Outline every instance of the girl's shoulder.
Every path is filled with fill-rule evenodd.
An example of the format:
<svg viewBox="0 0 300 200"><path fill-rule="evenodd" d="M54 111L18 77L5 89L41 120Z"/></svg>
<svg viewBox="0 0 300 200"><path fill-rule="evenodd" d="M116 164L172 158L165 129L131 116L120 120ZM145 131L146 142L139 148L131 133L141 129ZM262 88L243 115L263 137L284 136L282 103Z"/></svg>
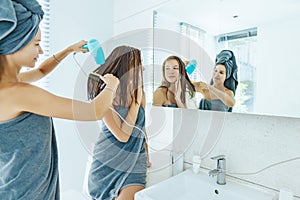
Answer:
<svg viewBox="0 0 300 200"><path fill-rule="evenodd" d="M161 86L157 88L154 92L154 96L167 96L167 91L168 91L167 87Z"/></svg>
<svg viewBox="0 0 300 200"><path fill-rule="evenodd" d="M154 91L157 92L165 92L169 89L165 86L160 86Z"/></svg>

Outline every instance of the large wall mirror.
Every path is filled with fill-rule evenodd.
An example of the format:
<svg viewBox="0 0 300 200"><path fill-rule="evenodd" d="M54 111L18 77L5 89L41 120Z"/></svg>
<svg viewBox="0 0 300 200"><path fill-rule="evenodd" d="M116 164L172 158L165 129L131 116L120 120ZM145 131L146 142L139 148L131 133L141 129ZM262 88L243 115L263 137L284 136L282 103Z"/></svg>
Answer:
<svg viewBox="0 0 300 200"><path fill-rule="evenodd" d="M216 54L223 49L231 49L235 54L239 69L239 83L235 106L232 112L262 114L295 117L300 117L300 94L297 89L300 84L299 72L300 68L299 56L300 50L300 0L268 0L264 1L258 0L249 1L229 0L214 0L210 1L200 0L174 0L156 9L153 14L154 40L153 45L154 69L153 73L154 89L159 86L162 78L161 64L167 56L175 54L186 60L196 59L198 63L196 71L192 78L197 80L201 79L210 80ZM174 52L174 49L164 49L156 45L156 42L161 40L174 44L178 43L178 48L194 45L199 46L199 50L194 51L189 47L189 51ZM172 32L188 39L175 39L167 35ZM203 55L207 61L203 63ZM202 74L208 74L205 78Z"/></svg>

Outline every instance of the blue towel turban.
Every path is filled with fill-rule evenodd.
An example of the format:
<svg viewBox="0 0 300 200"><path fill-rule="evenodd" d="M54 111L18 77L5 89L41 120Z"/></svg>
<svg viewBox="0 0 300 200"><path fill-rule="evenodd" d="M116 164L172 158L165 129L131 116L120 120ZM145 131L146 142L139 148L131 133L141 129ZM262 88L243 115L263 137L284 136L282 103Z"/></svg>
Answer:
<svg viewBox="0 0 300 200"><path fill-rule="evenodd" d="M237 73L238 71L238 67L236 63L235 57L232 51L228 50L223 50L216 56L215 65L222 64L225 66L226 70L226 78L224 84L225 87L231 90L235 94L236 89L238 84L238 77Z"/></svg>
<svg viewBox="0 0 300 200"><path fill-rule="evenodd" d="M14 53L21 49L25 46L34 38L37 33L39 26L44 14L42 8L37 1L33 0L0 0L0 55L5 55Z"/></svg>

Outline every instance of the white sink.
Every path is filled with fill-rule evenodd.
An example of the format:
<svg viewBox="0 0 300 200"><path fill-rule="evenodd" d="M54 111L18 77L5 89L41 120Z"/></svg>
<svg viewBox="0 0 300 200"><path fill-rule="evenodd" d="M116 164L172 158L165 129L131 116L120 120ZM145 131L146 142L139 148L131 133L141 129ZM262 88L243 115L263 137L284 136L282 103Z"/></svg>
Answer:
<svg viewBox="0 0 300 200"><path fill-rule="evenodd" d="M191 169L189 169L181 173L166 180L156 184L141 191L135 194L135 200L272 200L273 196L267 193L227 180L226 185L218 185L216 182L216 177L210 177L205 173L194 174Z"/></svg>

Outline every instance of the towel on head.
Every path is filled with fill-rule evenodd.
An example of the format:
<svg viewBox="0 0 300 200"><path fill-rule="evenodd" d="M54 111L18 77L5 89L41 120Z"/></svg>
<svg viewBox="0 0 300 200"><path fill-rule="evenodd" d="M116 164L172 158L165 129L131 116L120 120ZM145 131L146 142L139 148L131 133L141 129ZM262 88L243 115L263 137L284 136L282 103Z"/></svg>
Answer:
<svg viewBox="0 0 300 200"><path fill-rule="evenodd" d="M215 65L222 64L225 66L226 70L226 78L224 84L225 87L233 91L234 95L238 84L238 77L237 73L238 71L238 67L236 63L235 57L232 51L230 50L223 50L216 56Z"/></svg>
<svg viewBox="0 0 300 200"><path fill-rule="evenodd" d="M1 0L0 9L0 55L12 54L19 50L28 44L35 36L38 30L41 19L42 20L44 12L38 2L34 0Z"/></svg>

